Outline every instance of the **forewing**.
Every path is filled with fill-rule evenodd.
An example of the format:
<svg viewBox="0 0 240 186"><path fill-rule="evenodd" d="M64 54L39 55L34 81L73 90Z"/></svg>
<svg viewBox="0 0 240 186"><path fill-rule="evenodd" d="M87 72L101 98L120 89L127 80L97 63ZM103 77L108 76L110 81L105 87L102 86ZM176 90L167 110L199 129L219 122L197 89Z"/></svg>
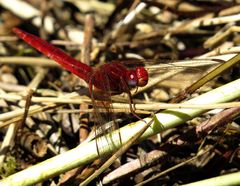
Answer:
<svg viewBox="0 0 240 186"><path fill-rule="evenodd" d="M196 59L176 60L165 60L139 59L126 59L119 61L125 66L129 68L133 68L135 67L142 66L146 68L146 69L150 71L157 70L164 70L180 68L187 69L185 68L196 70L200 68L198 67L205 67L214 65L218 65L225 61L223 61L218 59L205 58L207 59Z"/></svg>

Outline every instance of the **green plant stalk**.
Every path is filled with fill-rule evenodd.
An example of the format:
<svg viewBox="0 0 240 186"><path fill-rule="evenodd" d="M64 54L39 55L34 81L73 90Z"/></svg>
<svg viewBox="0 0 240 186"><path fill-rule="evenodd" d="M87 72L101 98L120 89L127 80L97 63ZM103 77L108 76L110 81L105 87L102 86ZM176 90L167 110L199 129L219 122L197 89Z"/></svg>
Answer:
<svg viewBox="0 0 240 186"><path fill-rule="evenodd" d="M183 186L200 186L204 185L211 186L233 186L240 185L240 172L236 172L234 173L228 174L216 177L215 177L192 183L186 184Z"/></svg>
<svg viewBox="0 0 240 186"><path fill-rule="evenodd" d="M118 149L122 144L124 144L142 128L146 124L142 121L138 121L138 122L130 124L115 131L105 136L96 139L97 142L94 140L87 143L81 145L63 154L59 155L33 166L12 175L0 181L0 185L22 185L20 186L28 185L32 185L55 176L72 169L91 162L99 157L96 146L96 142L101 156L112 153ZM154 123L146 130L139 140L143 140L157 133L184 123L188 120L193 118L207 111L207 109L167 109L162 112L155 115ZM228 102L237 98L240 97L240 79L237 80L190 100L185 103L187 104L208 104ZM143 119L147 122L151 121L151 117ZM119 132L121 136L121 141L119 136Z"/></svg>

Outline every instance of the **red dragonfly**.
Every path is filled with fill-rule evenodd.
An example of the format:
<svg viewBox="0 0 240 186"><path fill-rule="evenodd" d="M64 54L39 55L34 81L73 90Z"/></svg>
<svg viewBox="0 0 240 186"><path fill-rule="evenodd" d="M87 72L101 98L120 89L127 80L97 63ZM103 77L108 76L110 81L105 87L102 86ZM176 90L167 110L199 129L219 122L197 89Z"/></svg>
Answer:
<svg viewBox="0 0 240 186"><path fill-rule="evenodd" d="M100 103L104 107L107 109L108 114L107 121L115 121L116 119L112 113L111 106L111 94L120 94L124 92L128 94L130 103L130 110L135 116L139 118L134 112L134 108L132 105L131 93L130 90L134 88L141 87L145 86L148 82L148 72L144 67L128 68L122 63L120 61L116 61L111 63L105 64L97 68L94 68L79 61L71 57L67 54L61 50L50 44L44 40L36 36L26 32L18 28L13 28L13 32L16 34L27 43L45 55L58 63L67 70L71 72L87 82L89 85L89 91L92 99L94 111L95 119L95 123L103 124L103 117L98 113L98 109L97 105L95 101L94 94L95 90L99 92L103 93L103 97L107 98L108 101L107 105L110 107L106 107L106 105L104 102ZM102 125L98 125L99 127Z"/></svg>
<svg viewBox="0 0 240 186"><path fill-rule="evenodd" d="M137 67L132 69L128 69L124 64L120 62L115 62L117 61L111 63L105 64L97 68L94 68L74 59L67 54L61 50L55 47L44 40L36 36L26 32L18 28L13 28L13 32L16 34L27 43L51 59L57 62L67 70L71 72L87 82L89 86L90 93L92 96L93 86L103 91L110 91L116 94L120 94L124 92L130 96L130 90L133 88L141 87L145 86L148 82L148 74L147 70L143 67Z"/></svg>

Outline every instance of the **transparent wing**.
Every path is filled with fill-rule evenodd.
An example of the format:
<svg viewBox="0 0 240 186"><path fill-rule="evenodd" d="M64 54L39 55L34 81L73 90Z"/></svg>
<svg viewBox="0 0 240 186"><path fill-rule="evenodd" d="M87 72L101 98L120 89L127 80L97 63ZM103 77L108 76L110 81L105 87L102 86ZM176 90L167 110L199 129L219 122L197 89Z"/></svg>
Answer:
<svg viewBox="0 0 240 186"><path fill-rule="evenodd" d="M129 68L133 68L137 66L144 66L147 70L151 71L152 70L159 70L159 69L163 70L179 68L190 68L195 69L199 67L203 67L215 65L218 65L224 62L223 60L207 58L205 59L196 59L178 60L157 60L139 59L130 59L118 60L127 67Z"/></svg>
<svg viewBox="0 0 240 186"><path fill-rule="evenodd" d="M104 80L103 89L104 90L100 90L95 87L92 87L93 90L91 91L92 93L91 97L93 105L93 109L94 123L96 127L95 132L95 137L103 136L104 135L118 128L118 125L116 115L113 110L112 101L111 96L112 98L112 92L110 91L109 78L107 75L107 73L103 73L104 76L102 80ZM99 149L101 141L98 139L96 144L97 146L98 151L99 155L101 153L101 149ZM101 95L101 98L98 96Z"/></svg>

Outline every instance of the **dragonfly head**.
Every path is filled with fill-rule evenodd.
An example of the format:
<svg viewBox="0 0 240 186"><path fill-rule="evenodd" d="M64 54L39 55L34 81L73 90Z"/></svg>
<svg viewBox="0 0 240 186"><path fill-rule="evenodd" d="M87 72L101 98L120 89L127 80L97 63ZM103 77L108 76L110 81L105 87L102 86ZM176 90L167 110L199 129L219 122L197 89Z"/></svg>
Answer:
<svg viewBox="0 0 240 186"><path fill-rule="evenodd" d="M127 82L129 86L134 87L141 87L145 86L148 82L148 73L144 67L138 67L134 70L128 70L127 75Z"/></svg>

